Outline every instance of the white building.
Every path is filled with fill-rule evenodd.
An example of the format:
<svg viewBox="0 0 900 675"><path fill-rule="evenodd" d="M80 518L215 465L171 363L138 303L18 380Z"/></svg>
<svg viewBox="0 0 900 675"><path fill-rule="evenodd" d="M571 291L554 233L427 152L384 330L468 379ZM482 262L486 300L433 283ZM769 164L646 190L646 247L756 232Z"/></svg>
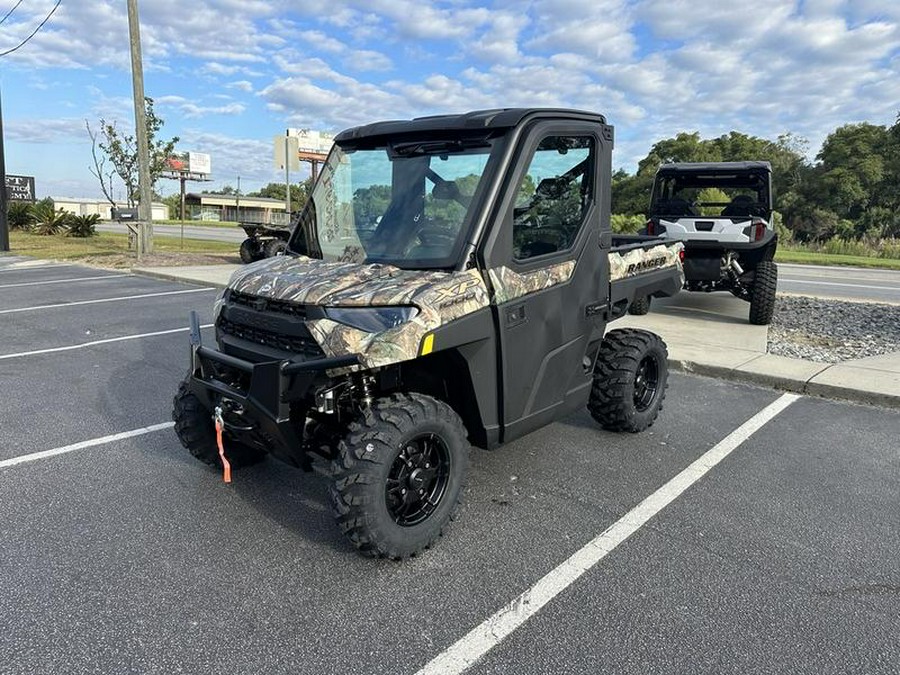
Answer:
<svg viewBox="0 0 900 675"><path fill-rule="evenodd" d="M102 200L79 198L51 197L56 209L61 209L75 215L86 215L99 214L102 220L112 220L111 211L112 206L107 200ZM168 208L165 204L158 202L152 202L151 207L152 220L168 220ZM116 207L121 209L128 208L127 202L117 202Z"/></svg>

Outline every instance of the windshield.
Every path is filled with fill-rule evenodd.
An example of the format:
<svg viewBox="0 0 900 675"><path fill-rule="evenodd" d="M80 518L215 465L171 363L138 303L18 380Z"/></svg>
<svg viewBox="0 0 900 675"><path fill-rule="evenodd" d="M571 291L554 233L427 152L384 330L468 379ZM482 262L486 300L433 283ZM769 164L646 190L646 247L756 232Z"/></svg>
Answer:
<svg viewBox="0 0 900 675"><path fill-rule="evenodd" d="M651 199L651 216L689 217L693 216L746 218L753 216L768 218L771 211L771 196L769 188L769 177L767 173L721 174L712 173L696 174L682 172L674 174L657 174Z"/></svg>
<svg viewBox="0 0 900 675"><path fill-rule="evenodd" d="M442 140L426 139L361 148L334 146L291 239L290 246L294 252L331 261L390 264L409 269L449 268L455 266L465 243L471 220L471 206L486 168L494 143L483 138Z"/></svg>

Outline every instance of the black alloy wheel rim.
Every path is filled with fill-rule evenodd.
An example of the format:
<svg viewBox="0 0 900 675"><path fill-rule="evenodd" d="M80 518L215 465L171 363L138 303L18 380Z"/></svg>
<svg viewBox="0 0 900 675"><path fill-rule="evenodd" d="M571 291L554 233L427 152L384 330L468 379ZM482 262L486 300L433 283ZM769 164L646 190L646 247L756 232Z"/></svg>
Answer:
<svg viewBox="0 0 900 675"><path fill-rule="evenodd" d="M388 473L385 491L386 506L392 519L401 527L409 527L417 525L428 519L435 511L446 494L450 478L450 454L446 444L439 436L433 433L425 433L414 437L403 444Z"/></svg>
<svg viewBox="0 0 900 675"><path fill-rule="evenodd" d="M634 385L633 401L636 409L640 412L647 410L652 404L656 397L659 388L660 372L659 365L656 359L651 355L647 355L640 362L635 376Z"/></svg>

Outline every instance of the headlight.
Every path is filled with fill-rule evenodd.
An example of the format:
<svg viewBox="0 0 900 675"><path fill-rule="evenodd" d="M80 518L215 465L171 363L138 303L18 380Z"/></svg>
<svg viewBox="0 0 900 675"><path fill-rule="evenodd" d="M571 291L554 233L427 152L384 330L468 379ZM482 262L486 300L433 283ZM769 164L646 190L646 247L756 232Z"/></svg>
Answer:
<svg viewBox="0 0 900 675"><path fill-rule="evenodd" d="M214 302L213 309L213 321L217 320L223 306L224 306L226 293L227 293L227 288L219 291Z"/></svg>
<svg viewBox="0 0 900 675"><path fill-rule="evenodd" d="M391 307L331 307L325 308L325 313L328 318L339 323L370 333L378 333L396 327L413 319L418 313L418 308L413 306L393 306Z"/></svg>

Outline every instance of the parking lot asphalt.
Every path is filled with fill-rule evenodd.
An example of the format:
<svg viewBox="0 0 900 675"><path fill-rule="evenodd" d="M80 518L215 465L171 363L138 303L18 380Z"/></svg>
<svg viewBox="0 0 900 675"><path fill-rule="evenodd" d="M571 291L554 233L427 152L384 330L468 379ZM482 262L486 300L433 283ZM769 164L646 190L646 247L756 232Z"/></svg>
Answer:
<svg viewBox="0 0 900 675"><path fill-rule="evenodd" d="M780 396L772 390L686 375L673 375L666 405L656 425L641 435L617 435L600 430L586 413L578 413L491 453L475 450L461 518L432 551L402 564L360 558L337 531L324 498L325 479L269 461L237 473L232 485L190 457L168 427L15 465L8 460L167 422L173 393L187 366L187 311L196 307L208 323L214 292L197 286L130 277L43 285L38 282L89 276L82 267L54 266L14 271L12 258L0 258L0 284L28 283L0 296L0 312L0 508L5 516L0 523L0 673L414 673L563 562ZM802 397L769 421L698 481L469 668L471 673L749 673L896 673L900 667L900 566L895 555L900 543L900 454L896 442L900 413L890 410Z"/></svg>

